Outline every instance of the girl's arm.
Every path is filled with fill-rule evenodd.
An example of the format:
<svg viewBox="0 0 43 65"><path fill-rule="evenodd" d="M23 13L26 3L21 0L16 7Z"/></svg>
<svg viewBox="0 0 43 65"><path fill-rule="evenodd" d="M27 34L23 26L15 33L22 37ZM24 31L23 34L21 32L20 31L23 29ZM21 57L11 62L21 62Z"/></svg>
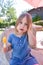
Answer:
<svg viewBox="0 0 43 65"><path fill-rule="evenodd" d="M32 26L30 30L28 30L28 37L29 43L31 47L31 48L35 48L36 46L36 33L35 28L34 30Z"/></svg>
<svg viewBox="0 0 43 65"><path fill-rule="evenodd" d="M5 47L3 47L4 52L7 52L11 50L11 44L9 44Z"/></svg>

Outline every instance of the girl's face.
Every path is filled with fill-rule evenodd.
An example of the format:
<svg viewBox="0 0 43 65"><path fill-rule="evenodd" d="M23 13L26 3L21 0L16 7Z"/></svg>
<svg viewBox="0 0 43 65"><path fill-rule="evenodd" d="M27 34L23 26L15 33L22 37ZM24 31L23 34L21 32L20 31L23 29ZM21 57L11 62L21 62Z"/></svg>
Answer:
<svg viewBox="0 0 43 65"><path fill-rule="evenodd" d="M28 26L27 22L26 15L18 24L16 28L19 34L24 34L27 30L27 24Z"/></svg>

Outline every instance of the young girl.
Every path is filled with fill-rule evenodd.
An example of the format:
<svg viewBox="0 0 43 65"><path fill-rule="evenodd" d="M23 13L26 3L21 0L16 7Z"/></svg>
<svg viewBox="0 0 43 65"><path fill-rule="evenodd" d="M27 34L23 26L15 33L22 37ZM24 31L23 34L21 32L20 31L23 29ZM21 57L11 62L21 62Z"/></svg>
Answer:
<svg viewBox="0 0 43 65"><path fill-rule="evenodd" d="M10 65L39 65L36 59L34 59L36 58L32 56L30 52L31 52L30 44L29 40L31 41L30 37L29 39L30 36L29 36L31 32L32 35L31 29L32 31L32 18L30 14L28 13L23 13L25 14L21 14L19 18L18 18L15 26L14 33L10 34L8 40L9 43L7 47L5 47L7 48L3 50L5 51L9 51L7 50L13 49L12 54L12 56L10 60ZM34 41L34 40L33 39L33 41Z"/></svg>

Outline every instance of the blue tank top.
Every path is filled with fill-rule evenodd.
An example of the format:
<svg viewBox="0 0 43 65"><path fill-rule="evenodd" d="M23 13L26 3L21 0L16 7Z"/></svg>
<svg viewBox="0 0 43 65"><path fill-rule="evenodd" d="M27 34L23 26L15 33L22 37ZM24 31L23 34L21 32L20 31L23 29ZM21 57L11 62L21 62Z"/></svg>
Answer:
<svg viewBox="0 0 43 65"><path fill-rule="evenodd" d="M22 59L23 58L28 54L30 54L31 49L30 49L28 40L27 35L27 34L22 35L24 36L18 37L14 34L10 34L8 40L8 41L12 46L13 51L12 52L12 58L16 57Z"/></svg>

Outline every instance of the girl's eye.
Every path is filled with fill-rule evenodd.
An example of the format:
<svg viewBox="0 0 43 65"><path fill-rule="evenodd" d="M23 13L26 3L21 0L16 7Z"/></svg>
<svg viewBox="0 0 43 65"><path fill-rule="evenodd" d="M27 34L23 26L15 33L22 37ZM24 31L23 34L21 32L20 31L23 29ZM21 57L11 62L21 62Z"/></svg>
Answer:
<svg viewBox="0 0 43 65"><path fill-rule="evenodd" d="M22 22L19 23L22 24Z"/></svg>
<svg viewBox="0 0 43 65"><path fill-rule="evenodd" d="M25 25L28 25L26 22Z"/></svg>

